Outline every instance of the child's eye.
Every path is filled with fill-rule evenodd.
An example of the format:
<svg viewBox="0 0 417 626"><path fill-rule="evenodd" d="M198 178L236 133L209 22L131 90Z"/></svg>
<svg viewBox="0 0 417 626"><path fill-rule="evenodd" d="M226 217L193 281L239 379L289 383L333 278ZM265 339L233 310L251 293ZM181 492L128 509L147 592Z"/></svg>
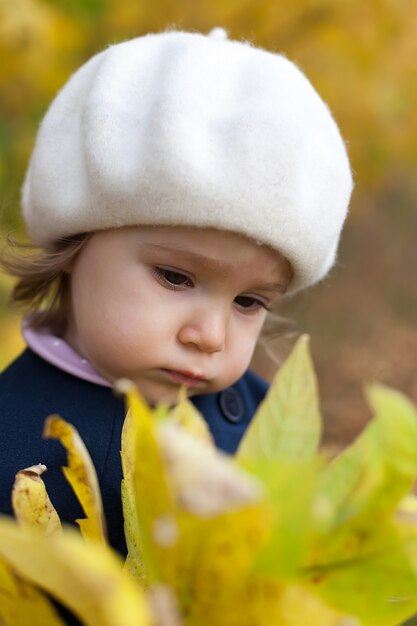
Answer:
<svg viewBox="0 0 417 626"><path fill-rule="evenodd" d="M247 311L255 311L261 308L265 308L263 309L269 310L266 303L256 298L248 296L238 296L235 301L241 308Z"/></svg>
<svg viewBox="0 0 417 626"><path fill-rule="evenodd" d="M192 286L192 283L188 276L179 272L172 270L160 267L156 267L152 269L160 281L168 286L174 287Z"/></svg>

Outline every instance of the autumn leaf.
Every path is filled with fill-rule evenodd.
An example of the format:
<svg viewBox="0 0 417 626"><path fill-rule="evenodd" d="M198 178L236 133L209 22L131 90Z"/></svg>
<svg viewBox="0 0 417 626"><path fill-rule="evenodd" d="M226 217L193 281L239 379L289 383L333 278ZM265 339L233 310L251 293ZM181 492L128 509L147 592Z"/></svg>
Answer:
<svg viewBox="0 0 417 626"><path fill-rule="evenodd" d="M118 388L126 394L129 409L123 426L121 455L123 472L122 489L122 499L126 539L128 548L128 567L131 572L136 574L142 582L172 584L175 577L172 553L173 549L173 541L168 539L155 542L155 537L173 534L175 538L177 530L176 525L174 500L167 477L161 452L156 438L154 418L150 410L131 382L127 381L119 381Z"/></svg>
<svg viewBox="0 0 417 626"><path fill-rule="evenodd" d="M48 534L35 532L29 509L33 505L40 515L40 527L48 528L49 520L41 474L43 466L29 468L18 475L22 493L16 487L23 522L20 530L8 520L0 520L0 556L5 560L0 575L0 594L25 577L28 594L39 593L32 584L48 592L88 624L114 626L143 625L176 626L269 626L395 626L417 612L417 500L410 491L417 473L417 411L401 394L377 385L366 391L375 417L351 447L329 463L317 450L320 413L307 341L299 341L265 404L253 418L253 429L238 460L217 450L201 427L199 415L193 411L182 391L178 411L162 406L149 408L131 382L120 383L127 396L128 412L122 434L123 505L129 554L124 567L108 547L97 542L85 542L72 531ZM83 476L91 462L68 424L59 419L60 433L71 434L67 447L77 447L76 462L69 460L69 469L81 463Z"/></svg>
<svg viewBox="0 0 417 626"><path fill-rule="evenodd" d="M58 439L66 449L68 454L68 467L63 467L63 472L75 493L87 517L83 519L76 520L84 537L106 543L105 523L101 496L97 477L94 466L84 444L75 428L66 422L58 416L50 416L45 423L43 437Z"/></svg>
<svg viewBox="0 0 417 626"><path fill-rule="evenodd" d="M211 434L206 421L193 404L187 397L186 392L186 386L181 386L177 403L168 416L171 421L178 424L187 431L213 447L215 446L214 440Z"/></svg>
<svg viewBox="0 0 417 626"><path fill-rule="evenodd" d="M25 530L19 529L13 521L3 517L0 521L0 555L15 572L50 594L69 609L88 626L151 626L152 622L149 610L143 593L138 585L124 574L121 560L106 546L98 542L87 542L74 530L67 528L64 535L44 536L27 528Z"/></svg>
<svg viewBox="0 0 417 626"><path fill-rule="evenodd" d="M401 394L380 386L373 386L368 389L367 393L374 416L372 420L352 445L326 466L320 476L319 491L332 505L336 512L335 516L330 521L330 530L335 531L344 525L354 525L363 531L374 531L374 519L389 516L402 498L410 491L417 474L417 411Z"/></svg>
<svg viewBox="0 0 417 626"><path fill-rule="evenodd" d="M52 605L47 598L32 585L16 575L8 565L0 559L0 624L7 626L46 626L63 626L64 622L60 618Z"/></svg>
<svg viewBox="0 0 417 626"><path fill-rule="evenodd" d="M237 453L238 460L262 459L283 460L311 458L316 454L321 432L321 419L318 398L317 382L309 351L309 337L301 336L286 362L282 365L258 410L241 441Z"/></svg>
<svg viewBox="0 0 417 626"><path fill-rule="evenodd" d="M372 421L354 443L322 471L318 485L318 497L325 498L334 514L326 519L328 523L323 534L318 533L313 553L312 580L318 594L340 610L350 609L368 626L389 626L399 623L417 611L417 518L410 515L415 499L408 495L417 475L417 411L400 393L375 384L367 390L367 396L374 415Z"/></svg>
<svg viewBox="0 0 417 626"><path fill-rule="evenodd" d="M51 535L62 532L62 526L58 515L50 500L41 476L46 469L46 466L39 464L22 470L17 473L12 492L12 503L14 514L19 524L23 528L29 528L38 529L46 535Z"/></svg>

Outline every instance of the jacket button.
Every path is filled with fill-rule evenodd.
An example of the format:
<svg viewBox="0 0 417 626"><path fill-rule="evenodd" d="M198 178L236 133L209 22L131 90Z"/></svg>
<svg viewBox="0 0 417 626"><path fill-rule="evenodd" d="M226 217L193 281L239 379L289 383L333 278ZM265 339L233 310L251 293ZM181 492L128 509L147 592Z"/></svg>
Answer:
<svg viewBox="0 0 417 626"><path fill-rule="evenodd" d="M222 413L225 418L229 421L233 423L238 423L243 419L244 415L244 405L241 397L238 391L231 387L221 392L219 396L219 402Z"/></svg>

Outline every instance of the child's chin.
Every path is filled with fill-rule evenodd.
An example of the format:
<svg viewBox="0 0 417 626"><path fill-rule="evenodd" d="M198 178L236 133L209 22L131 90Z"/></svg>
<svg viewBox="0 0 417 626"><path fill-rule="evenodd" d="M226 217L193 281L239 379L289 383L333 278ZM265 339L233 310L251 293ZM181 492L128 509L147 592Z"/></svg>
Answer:
<svg viewBox="0 0 417 626"><path fill-rule="evenodd" d="M158 395L152 395L151 400L148 400L148 405L155 406L159 404L164 404L173 407L179 402L180 396L180 385L178 388ZM187 388L187 397L189 398L196 397L203 394L209 392L199 389Z"/></svg>
<svg viewBox="0 0 417 626"><path fill-rule="evenodd" d="M140 385L138 385L139 390L142 394L147 403L152 407L163 404L172 407L178 403L179 397L180 386L177 388L173 386L168 389L161 386L157 385L152 389L141 389Z"/></svg>

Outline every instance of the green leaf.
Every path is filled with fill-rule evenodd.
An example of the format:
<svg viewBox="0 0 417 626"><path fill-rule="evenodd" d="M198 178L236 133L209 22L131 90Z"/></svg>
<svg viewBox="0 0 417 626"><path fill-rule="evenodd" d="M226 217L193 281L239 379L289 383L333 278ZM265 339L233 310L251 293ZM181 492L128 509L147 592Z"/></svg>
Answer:
<svg viewBox="0 0 417 626"><path fill-rule="evenodd" d="M405 494L409 491L416 477L417 471L417 410L407 398L399 392L382 385L373 385L367 389L366 394L370 406L379 422L384 443L387 452L386 463L390 473L395 474L395 479L391 481L393 499L395 503Z"/></svg>
<svg viewBox="0 0 417 626"><path fill-rule="evenodd" d="M394 626L417 611L417 524L414 499L408 496L417 472L417 414L413 406L399 393L381 386L372 386L367 391L368 400L376 415L354 444L323 470L319 482L318 497L326 501L331 512L330 522L321 529L322 535L318 537L310 562L315 564L310 573L310 581L317 586L316 591L328 602L340 610L354 613L365 626Z"/></svg>
<svg viewBox="0 0 417 626"><path fill-rule="evenodd" d="M277 374L264 401L258 410L241 442L237 454L239 460L264 458L276 460L298 460L311 458L316 454L321 432L321 419L316 378L309 350L309 338L305 335L299 339L292 352Z"/></svg>
<svg viewBox="0 0 417 626"><path fill-rule="evenodd" d="M413 406L399 393L381 386L372 386L366 393L375 414L373 419L353 444L325 468L320 479L319 492L335 512L331 524L334 528L354 521L362 534L366 528L373 529L376 518L389 515L395 508L398 503L410 490L417 474L417 413Z"/></svg>
<svg viewBox="0 0 417 626"><path fill-rule="evenodd" d="M317 460L307 460L289 463L264 460L248 465L247 469L258 478L267 489L272 512L271 528L267 543L261 548L256 561L255 572L262 575L287 578L291 578L298 575L302 566L306 562L312 534L314 530L314 519L315 513L313 503L317 472Z"/></svg>
<svg viewBox="0 0 417 626"><path fill-rule="evenodd" d="M417 525L407 531L408 539L395 524L385 523L375 520L375 533L370 536L364 547L364 551L356 556L339 560L311 570L310 575L311 589L336 609L355 615L363 626L392 626L400 624L417 612Z"/></svg>

